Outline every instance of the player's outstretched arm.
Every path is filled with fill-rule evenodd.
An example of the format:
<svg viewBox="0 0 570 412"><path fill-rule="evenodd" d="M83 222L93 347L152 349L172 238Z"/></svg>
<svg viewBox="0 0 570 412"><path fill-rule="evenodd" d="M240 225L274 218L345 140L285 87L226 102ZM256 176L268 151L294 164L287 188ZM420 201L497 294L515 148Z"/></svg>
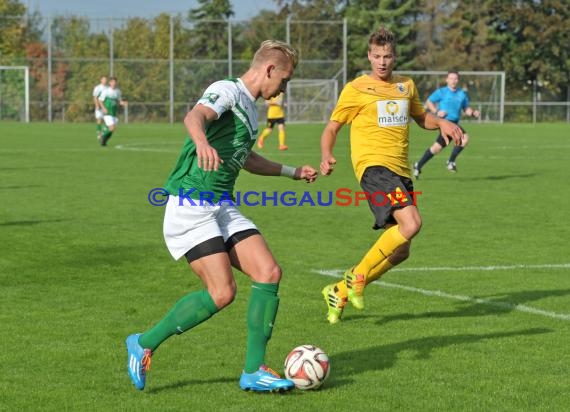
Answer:
<svg viewBox="0 0 570 412"><path fill-rule="evenodd" d="M321 174L328 176L333 172L336 161L333 155L333 149L336 142L337 135L343 124L332 120L328 122L328 123L322 133L321 138L321 161L320 168Z"/></svg>
<svg viewBox="0 0 570 412"><path fill-rule="evenodd" d="M201 104L198 104L185 116L184 123L189 134L196 146L196 151L198 162L198 166L206 171L214 171L218 170L219 166L223 161L219 156L217 152L209 143L206 136L205 131L206 124L218 118L217 113L212 109Z"/></svg>
<svg viewBox="0 0 570 412"><path fill-rule="evenodd" d="M244 165L244 169L251 173L266 176L286 176L294 179L295 180L304 180L310 183L314 182L317 177L317 171L309 165L304 165L296 168L271 161L267 159L255 152L251 152Z"/></svg>
<svg viewBox="0 0 570 412"><path fill-rule="evenodd" d="M435 103L428 99L426 102L426 105L430 113L431 113L437 116L438 117L445 118L447 112L442 110L439 110Z"/></svg>

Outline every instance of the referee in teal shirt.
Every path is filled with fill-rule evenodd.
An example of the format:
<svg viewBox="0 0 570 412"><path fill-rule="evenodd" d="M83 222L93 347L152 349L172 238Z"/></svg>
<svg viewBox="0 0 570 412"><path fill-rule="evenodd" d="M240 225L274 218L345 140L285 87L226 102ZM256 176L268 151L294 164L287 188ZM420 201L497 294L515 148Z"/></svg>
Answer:
<svg viewBox="0 0 570 412"><path fill-rule="evenodd" d="M429 110L437 116L458 124L461 116L462 110L466 115L478 118L480 114L478 110L473 110L469 105L469 95L463 90L457 88L459 80L459 73L456 71L449 71L446 80L446 86L437 89L428 97L427 104ZM421 159L413 165L413 175L418 180L422 168L432 157L440 152L447 144L440 132L435 142L424 153ZM464 134L461 144L454 147L447 163L447 169L453 173L457 172L456 163L456 158L467 145L469 140L468 135L464 129L460 126Z"/></svg>

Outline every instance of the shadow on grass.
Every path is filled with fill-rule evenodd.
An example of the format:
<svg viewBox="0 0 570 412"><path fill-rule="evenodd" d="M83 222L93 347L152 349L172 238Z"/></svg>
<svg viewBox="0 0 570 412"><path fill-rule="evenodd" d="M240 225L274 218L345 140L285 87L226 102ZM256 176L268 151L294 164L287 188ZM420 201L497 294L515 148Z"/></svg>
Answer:
<svg viewBox="0 0 570 412"><path fill-rule="evenodd" d="M151 393L159 393L165 391L178 389L193 386L198 386L215 384L222 383L229 383L233 382L238 386L239 377L234 376L230 377L222 377L211 379L193 379L183 380L165 385L148 388L144 392Z"/></svg>
<svg viewBox="0 0 570 412"><path fill-rule="evenodd" d="M442 180L448 181L451 179L454 181L499 181L513 179L523 179L535 177L539 174L537 173L525 173L523 174L508 174L502 175L480 176L468 177L464 176L432 177L426 176L428 177L421 176L422 180L430 180L437 181L437 180L444 181Z"/></svg>
<svg viewBox="0 0 570 412"><path fill-rule="evenodd" d="M46 223L54 223L66 221L68 219L47 219L45 220L24 220L20 221L2 222L1 221L0 226L31 226Z"/></svg>
<svg viewBox="0 0 570 412"><path fill-rule="evenodd" d="M570 289L561 289L559 290L525 291L484 296L484 297L479 296L472 298L484 300L484 302L464 301L455 302L457 309L450 311L434 311L419 313L406 313L384 316L375 323L378 325L383 325L393 321L414 320L428 318L446 318L469 317L507 314L516 310L516 306L525 303L536 301L546 297L558 296L559 297L570 295Z"/></svg>
<svg viewBox="0 0 570 412"><path fill-rule="evenodd" d="M0 190L6 190L23 189L27 189L43 187L45 186L37 185L13 185L11 186L0 186Z"/></svg>
<svg viewBox="0 0 570 412"><path fill-rule="evenodd" d="M425 360L430 358L432 351L450 346L474 343L490 339L500 339L521 336L537 335L552 332L552 329L540 328L532 328L517 331L480 334L460 334L435 336L413 339L401 342L352 350L336 354L331 356L331 364L334 372L326 386L337 387L349 383L347 377L370 371L387 369L393 367L402 352L411 351L415 352L415 360ZM343 377L336 381L335 376Z"/></svg>
<svg viewBox="0 0 570 412"><path fill-rule="evenodd" d="M0 167L0 172L4 171L23 170L28 170L49 169L61 169L65 167L63 166L35 166L31 167L23 166L24 167L19 166L15 166L13 167L9 166L7 167Z"/></svg>

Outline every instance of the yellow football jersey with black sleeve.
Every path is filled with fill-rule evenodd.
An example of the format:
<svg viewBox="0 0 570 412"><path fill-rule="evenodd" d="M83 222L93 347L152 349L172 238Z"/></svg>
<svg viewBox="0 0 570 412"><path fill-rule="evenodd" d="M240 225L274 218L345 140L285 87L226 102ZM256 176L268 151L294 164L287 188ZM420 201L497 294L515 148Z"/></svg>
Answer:
<svg viewBox="0 0 570 412"><path fill-rule="evenodd" d="M268 107L267 119L275 119L284 118L285 116L283 108L283 101L284 97L283 92L277 96L268 100L271 104Z"/></svg>
<svg viewBox="0 0 570 412"><path fill-rule="evenodd" d="M384 166L400 176L411 178L411 172L408 162L409 138L409 124L411 117L423 114L425 109L420 101L418 92L413 80L407 77L395 75L388 81L382 81L374 79L368 75L363 75L348 83L342 91L335 108L331 116L331 120L344 124L351 124L350 136L351 156L354 169L359 182L367 166Z"/></svg>

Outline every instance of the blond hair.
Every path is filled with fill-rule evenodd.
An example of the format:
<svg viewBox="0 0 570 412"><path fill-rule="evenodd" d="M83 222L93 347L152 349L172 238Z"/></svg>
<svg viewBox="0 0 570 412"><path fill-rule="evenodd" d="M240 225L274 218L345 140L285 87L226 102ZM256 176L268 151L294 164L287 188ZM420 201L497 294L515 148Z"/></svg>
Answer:
<svg viewBox="0 0 570 412"><path fill-rule="evenodd" d="M295 69L298 63L298 55L296 50L287 43L276 40L266 40L261 43L259 48L254 55L251 66L253 67L266 62L272 60L280 64L285 63L284 59L287 59Z"/></svg>

